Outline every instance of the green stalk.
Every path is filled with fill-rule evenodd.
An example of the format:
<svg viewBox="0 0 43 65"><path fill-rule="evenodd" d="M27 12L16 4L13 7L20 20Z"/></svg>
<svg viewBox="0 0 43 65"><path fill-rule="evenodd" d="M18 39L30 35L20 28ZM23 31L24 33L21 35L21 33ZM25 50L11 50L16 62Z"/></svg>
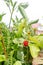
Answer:
<svg viewBox="0 0 43 65"><path fill-rule="evenodd" d="M28 62L28 53L29 51L27 46L27 48L27 64Z"/></svg>
<svg viewBox="0 0 43 65"><path fill-rule="evenodd" d="M8 58L6 50L4 43L3 36L2 39L2 45L4 53L6 57L6 60Z"/></svg>
<svg viewBox="0 0 43 65"><path fill-rule="evenodd" d="M3 50L5 55L6 59L8 58L6 50L4 43L4 39L3 36L1 38ZM0 30L0 34L2 35L1 28Z"/></svg>
<svg viewBox="0 0 43 65"><path fill-rule="evenodd" d="M9 30L10 28L11 21L12 19L13 11L12 11L9 24Z"/></svg>
<svg viewBox="0 0 43 65"><path fill-rule="evenodd" d="M12 17L14 10L14 5L11 13L11 15L9 24L9 28L10 28L10 24L11 24Z"/></svg>
<svg viewBox="0 0 43 65"><path fill-rule="evenodd" d="M14 11L14 7L15 7L17 2L15 2L12 9L10 20L9 24L9 28L10 28L11 20L12 20L12 16Z"/></svg>

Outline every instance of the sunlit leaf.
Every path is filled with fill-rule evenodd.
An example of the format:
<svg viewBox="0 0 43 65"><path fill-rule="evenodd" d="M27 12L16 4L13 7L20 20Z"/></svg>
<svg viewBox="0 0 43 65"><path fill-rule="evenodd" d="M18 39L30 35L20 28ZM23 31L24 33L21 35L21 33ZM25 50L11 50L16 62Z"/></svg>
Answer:
<svg viewBox="0 0 43 65"><path fill-rule="evenodd" d="M17 33L17 37L21 37L23 30L26 24L26 20L24 19L22 19L20 24L19 24Z"/></svg>
<svg viewBox="0 0 43 65"><path fill-rule="evenodd" d="M21 62L22 61L17 61L12 65L22 65Z"/></svg>
<svg viewBox="0 0 43 65"><path fill-rule="evenodd" d="M0 62L6 61L5 55L0 55Z"/></svg>
<svg viewBox="0 0 43 65"><path fill-rule="evenodd" d="M40 50L35 44L31 44L30 42L29 49L30 47L30 52L33 58L36 58L37 57Z"/></svg>

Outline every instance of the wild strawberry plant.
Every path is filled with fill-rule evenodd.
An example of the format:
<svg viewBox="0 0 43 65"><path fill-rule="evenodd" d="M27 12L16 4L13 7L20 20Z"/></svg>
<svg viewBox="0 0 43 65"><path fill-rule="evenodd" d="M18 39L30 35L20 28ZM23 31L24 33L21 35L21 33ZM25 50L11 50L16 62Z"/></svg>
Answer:
<svg viewBox="0 0 43 65"><path fill-rule="evenodd" d="M11 17L10 15L10 17L9 28L3 21L2 23L2 19L5 14L1 14L0 17L0 65L32 65L32 58L34 58L39 54L37 53L41 50L39 49L43 49L43 35L37 35L32 27L32 23L33 24L38 22L38 19L34 21L29 22L28 17L26 14L25 10L28 6L28 4L26 3L20 3L17 7L17 8L22 16L23 17L19 19L18 16L14 16L17 18L13 19L13 13L15 10L17 3L18 2L14 2L11 0L4 0L4 1L9 9ZM11 27L11 22L13 22L13 27Z"/></svg>

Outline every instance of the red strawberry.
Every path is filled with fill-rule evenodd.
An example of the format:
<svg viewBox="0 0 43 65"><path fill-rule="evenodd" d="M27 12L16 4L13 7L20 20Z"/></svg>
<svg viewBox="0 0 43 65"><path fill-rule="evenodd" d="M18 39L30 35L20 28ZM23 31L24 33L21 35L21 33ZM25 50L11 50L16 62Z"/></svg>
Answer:
<svg viewBox="0 0 43 65"><path fill-rule="evenodd" d="M26 39L23 43L24 46L28 46L28 41Z"/></svg>

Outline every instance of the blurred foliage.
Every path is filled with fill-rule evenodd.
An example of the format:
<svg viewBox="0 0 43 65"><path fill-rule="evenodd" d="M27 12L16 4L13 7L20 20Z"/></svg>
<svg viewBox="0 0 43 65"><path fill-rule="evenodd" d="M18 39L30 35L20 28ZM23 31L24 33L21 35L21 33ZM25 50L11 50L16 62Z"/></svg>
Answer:
<svg viewBox="0 0 43 65"><path fill-rule="evenodd" d="M18 16L14 16L17 18L13 19L12 15L13 17L13 11L14 13L17 2L13 2L12 0L4 0L4 1L8 7L10 12L10 16L11 14L10 18L9 27L4 23L2 21L2 15L4 14L0 15L0 22L1 20L0 25L0 65L2 65L3 62L3 65L19 65L17 64L22 65L32 65L32 58L36 57L38 54L39 51L41 51L39 50L43 48L43 35L36 35L36 32L35 34L33 27L32 29L32 24L37 23L38 23L38 20L40 19L38 19L34 21L29 22L28 17L26 14L25 10L28 6L28 4L26 3L22 4L24 3L21 3L17 6L19 11L22 16L23 17L19 19ZM24 40L27 40L28 42L28 46L25 47L23 44ZM13 22L13 27L11 27L11 22ZM10 8L11 6L12 8L13 9ZM6 57L7 55L7 59Z"/></svg>

